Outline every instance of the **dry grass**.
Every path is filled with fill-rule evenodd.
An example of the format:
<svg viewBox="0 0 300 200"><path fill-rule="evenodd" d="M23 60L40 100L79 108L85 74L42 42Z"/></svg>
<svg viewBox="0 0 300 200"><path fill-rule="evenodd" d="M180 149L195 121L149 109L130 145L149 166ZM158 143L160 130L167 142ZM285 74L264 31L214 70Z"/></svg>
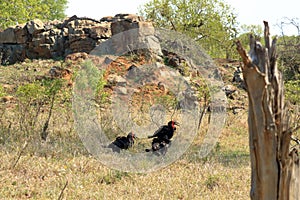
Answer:
<svg viewBox="0 0 300 200"><path fill-rule="evenodd" d="M179 160L168 166L160 170L146 174L129 173L113 170L101 164L101 162L90 156L85 150L78 138L73 141L55 141L43 144L29 143L17 164L14 168L12 166L18 157L22 147L21 143L15 149L7 148L4 144L1 148L0 155L2 159L0 166L0 199L57 199L66 183L67 185L63 193L63 199L183 199L249 199L250 177L250 170L248 148L248 142L245 124L242 122L237 122L232 126L225 127L215 149L210 156L201 159L194 157L190 157L188 152ZM241 118L245 118L244 114ZM234 116L229 116L229 119ZM240 131L233 131L236 129Z"/></svg>
<svg viewBox="0 0 300 200"><path fill-rule="evenodd" d="M202 158L195 156L199 145L207 127L204 125L191 147L180 159L162 169L147 174L123 172L110 169L88 153L80 140L79 136L74 132L72 125L71 107L56 107L53 113L47 141L43 142L39 139L39 135L26 136L18 129L18 124L9 125L9 120L13 120L16 102L1 103L1 112L6 111L1 115L0 134L0 199L59 199L61 194L62 199L188 199L216 199L221 200L236 199L249 199L250 181L250 166L247 128L246 119L248 113L244 112L234 115L229 113L226 124L214 149L208 157ZM13 95L16 86L31 81L33 75L38 76L44 75L54 64L59 66L60 62L50 61L38 61L38 65L30 62L17 65L10 68L1 66L0 84L6 85L5 92L9 95ZM27 144L23 149L25 140Z"/></svg>
<svg viewBox="0 0 300 200"><path fill-rule="evenodd" d="M15 169L4 169L9 166L1 166L1 187L0 192L1 198L12 199L23 199L27 198L40 199L57 199L64 185L68 180L68 184L64 193L64 199L171 199L247 199L248 195L249 177L249 166L236 164L236 166L225 166L216 160L212 160L208 162L191 163L181 160L159 171L148 174L130 174L111 170L103 166L96 160L90 157L79 156L79 157L59 159L30 156L25 155ZM0 156L6 161L12 159L8 154Z"/></svg>

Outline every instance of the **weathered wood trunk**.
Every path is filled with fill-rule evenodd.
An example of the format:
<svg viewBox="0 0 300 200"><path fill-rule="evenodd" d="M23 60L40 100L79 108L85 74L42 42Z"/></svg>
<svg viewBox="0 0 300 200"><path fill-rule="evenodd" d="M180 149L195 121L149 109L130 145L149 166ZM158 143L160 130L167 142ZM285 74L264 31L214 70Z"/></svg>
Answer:
<svg viewBox="0 0 300 200"><path fill-rule="evenodd" d="M277 200L300 199L300 174L298 150L295 148L291 149L290 146L292 130L289 126L289 117L284 102L284 91L282 75L278 70L276 60L276 38L272 41L270 36L268 23L264 21L265 29L264 35L265 41L265 46L263 46L250 35L250 51L248 56L239 41L237 43L237 49L243 61L244 65L242 69L249 100L249 114L248 118L249 132L249 139L251 163L251 188L250 195L252 200Z"/></svg>

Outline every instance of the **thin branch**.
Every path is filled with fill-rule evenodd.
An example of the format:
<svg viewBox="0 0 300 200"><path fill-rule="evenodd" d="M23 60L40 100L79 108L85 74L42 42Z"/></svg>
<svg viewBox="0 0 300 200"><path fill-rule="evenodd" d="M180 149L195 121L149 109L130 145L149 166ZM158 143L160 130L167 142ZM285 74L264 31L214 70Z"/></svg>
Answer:
<svg viewBox="0 0 300 200"><path fill-rule="evenodd" d="M300 129L300 126L297 127L292 130L292 133L294 133Z"/></svg>
<svg viewBox="0 0 300 200"><path fill-rule="evenodd" d="M300 140L297 138L293 136L291 136L291 140L295 142L299 145L300 145Z"/></svg>
<svg viewBox="0 0 300 200"><path fill-rule="evenodd" d="M202 121L202 120L207 111L208 107L208 103L207 105L206 103L200 115L199 121L198 124L198 128L197 128L199 131Z"/></svg>
<svg viewBox="0 0 300 200"><path fill-rule="evenodd" d="M18 157L17 158L12 166L12 168L16 168L15 167L19 161L24 151L28 144L26 140L22 148L19 153Z"/></svg>
<svg viewBox="0 0 300 200"><path fill-rule="evenodd" d="M58 198L58 200L62 200L63 196L63 194L68 184L68 180L67 180L63 188L62 189Z"/></svg>
<svg viewBox="0 0 300 200"><path fill-rule="evenodd" d="M48 115L48 116L44 125L43 128L41 135L42 140L46 141L48 135L47 130L49 126L49 123L51 118L54 105L55 98L56 94L53 94L52 98L51 99L51 104L50 109Z"/></svg>
<svg viewBox="0 0 300 200"><path fill-rule="evenodd" d="M171 24L174 31L178 31L177 30L172 20L169 20Z"/></svg>

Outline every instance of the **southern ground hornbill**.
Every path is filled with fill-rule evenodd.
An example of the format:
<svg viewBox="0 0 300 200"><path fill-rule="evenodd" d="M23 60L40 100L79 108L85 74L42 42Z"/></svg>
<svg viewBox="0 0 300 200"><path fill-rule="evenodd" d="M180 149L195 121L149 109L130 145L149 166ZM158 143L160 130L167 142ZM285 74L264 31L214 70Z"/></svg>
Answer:
<svg viewBox="0 0 300 200"><path fill-rule="evenodd" d="M109 148L110 148L114 151L112 152L116 152L120 153L121 149L125 149L125 150L130 148L134 145L134 141L136 138L135 134L131 132L126 136L119 136L111 143L106 147Z"/></svg>
<svg viewBox="0 0 300 200"><path fill-rule="evenodd" d="M147 152L153 151L152 152L164 155L167 151L167 149L170 145L171 143L171 139L173 136L176 129L175 125L179 125L179 123L173 120L171 121L169 121L167 125L161 126L152 136L148 136L148 138L153 138L152 143L152 148L150 149L146 149L146 153Z"/></svg>

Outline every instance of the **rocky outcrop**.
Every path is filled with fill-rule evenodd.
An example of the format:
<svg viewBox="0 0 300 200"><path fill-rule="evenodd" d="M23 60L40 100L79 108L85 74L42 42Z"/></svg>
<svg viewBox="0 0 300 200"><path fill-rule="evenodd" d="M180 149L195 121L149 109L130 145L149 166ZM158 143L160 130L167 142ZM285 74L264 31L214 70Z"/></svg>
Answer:
<svg viewBox="0 0 300 200"><path fill-rule="evenodd" d="M99 20L100 21L88 18L80 18L76 16L73 16L63 21L53 21L45 23L38 19L30 21L23 25L19 25L15 27L11 27L0 33L0 60L1 64L12 64L16 62L25 60L27 58L31 59L44 58L60 58L76 52L82 52L89 53L97 46L108 39L113 35L117 35L128 30L139 28L137 32L129 37L121 38L127 40L126 43L137 40L155 48L159 48L158 40L153 36L154 30L152 23L146 21L140 16L129 14L119 14L113 17L105 17ZM112 41L116 44L114 49L125 49L125 46L120 45L120 42Z"/></svg>

